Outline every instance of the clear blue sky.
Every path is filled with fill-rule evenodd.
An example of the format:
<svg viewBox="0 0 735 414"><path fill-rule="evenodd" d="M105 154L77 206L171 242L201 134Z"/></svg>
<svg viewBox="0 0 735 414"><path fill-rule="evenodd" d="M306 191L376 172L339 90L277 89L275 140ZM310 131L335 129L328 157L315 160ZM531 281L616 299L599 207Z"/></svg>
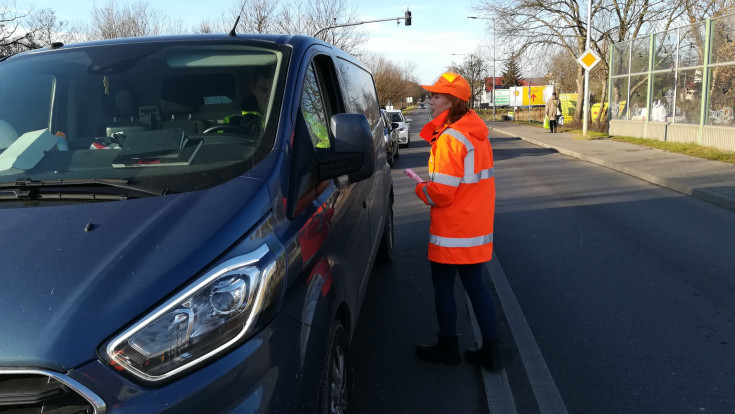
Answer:
<svg viewBox="0 0 735 414"><path fill-rule="evenodd" d="M461 63L465 56L451 54L466 54L476 52L486 38L484 21L466 18L477 13L472 11L473 0L466 0L454 3L440 0L424 0L414 3L398 3L388 0L347 0L355 5L361 22L402 16L407 8L412 12L412 26L404 26L403 21L399 24L393 21L366 24L359 26L369 34L369 41L365 46L367 50L382 54L395 63L414 62L417 79L422 84L433 83L452 62ZM218 20L223 12L232 8L235 0L148 0L152 9L167 11L172 18L181 18L188 27L196 26L202 19ZM49 8L55 11L58 18L67 22L89 21L94 2L87 0L18 0L17 6L33 5L37 8ZM116 0L121 4L128 4L132 0ZM106 4L106 0L96 1L99 6Z"/></svg>

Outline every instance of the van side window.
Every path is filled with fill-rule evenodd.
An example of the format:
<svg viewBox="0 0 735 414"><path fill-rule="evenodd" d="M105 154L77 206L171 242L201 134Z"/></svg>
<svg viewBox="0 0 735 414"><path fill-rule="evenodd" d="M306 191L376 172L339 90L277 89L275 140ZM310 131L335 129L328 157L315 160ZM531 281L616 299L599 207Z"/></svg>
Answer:
<svg viewBox="0 0 735 414"><path fill-rule="evenodd" d="M344 80L345 86L347 90L345 95L350 97L347 101L350 112L354 113L365 114L371 129L375 129L380 120L379 104L373 79L371 74L359 66L351 62L342 59L338 59L339 68Z"/></svg>
<svg viewBox="0 0 735 414"><path fill-rule="evenodd" d="M330 146L327 117L324 104L324 100L321 93L313 65L309 65L304 81L304 88L302 92L300 104L301 110L308 127L312 143L317 148L329 148Z"/></svg>

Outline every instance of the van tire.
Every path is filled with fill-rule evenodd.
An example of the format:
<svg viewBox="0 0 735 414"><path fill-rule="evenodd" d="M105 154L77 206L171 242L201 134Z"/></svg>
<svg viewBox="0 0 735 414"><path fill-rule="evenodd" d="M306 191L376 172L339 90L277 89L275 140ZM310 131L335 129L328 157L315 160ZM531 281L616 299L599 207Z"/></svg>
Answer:
<svg viewBox="0 0 735 414"><path fill-rule="evenodd" d="M380 244L378 248L377 259L379 263L388 263L392 261L394 253L394 228L392 203L391 199L386 214L386 218L384 226L383 233Z"/></svg>
<svg viewBox="0 0 735 414"><path fill-rule="evenodd" d="M318 409L317 414L339 413L343 413L347 412L348 393L352 386L350 378L350 368L348 364L348 340L346 332L341 322L337 319L331 326L326 357L322 372L319 391Z"/></svg>

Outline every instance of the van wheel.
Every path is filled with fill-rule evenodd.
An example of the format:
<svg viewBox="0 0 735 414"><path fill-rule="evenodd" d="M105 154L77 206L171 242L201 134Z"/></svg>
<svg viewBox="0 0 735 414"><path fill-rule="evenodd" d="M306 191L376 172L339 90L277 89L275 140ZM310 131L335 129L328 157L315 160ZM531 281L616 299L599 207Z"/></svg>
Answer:
<svg viewBox="0 0 735 414"><path fill-rule="evenodd" d="M350 388L349 379L349 370L347 362L348 346L347 334L340 321L335 321L332 326L330 332L328 353L325 362L322 373L319 393L318 414L334 413L341 414L347 411L348 392Z"/></svg>
<svg viewBox="0 0 735 414"><path fill-rule="evenodd" d="M393 215L392 202L391 202L386 213L386 219L383 232L383 235L378 249L377 258L380 263L387 263L393 260L394 242L394 230Z"/></svg>

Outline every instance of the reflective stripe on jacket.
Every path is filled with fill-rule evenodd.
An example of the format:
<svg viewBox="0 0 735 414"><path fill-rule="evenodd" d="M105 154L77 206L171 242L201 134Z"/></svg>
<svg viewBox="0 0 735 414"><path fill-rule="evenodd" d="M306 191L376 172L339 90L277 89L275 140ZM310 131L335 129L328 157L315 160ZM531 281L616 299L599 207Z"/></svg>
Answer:
<svg viewBox="0 0 735 414"><path fill-rule="evenodd" d="M441 263L456 264L466 264L486 262L492 258L494 209L495 205L495 186L492 150L488 137L488 131L484 122L473 110L450 126L445 124L448 112L441 114L424 127L420 135L426 139L431 137L432 146L429 162L429 182L417 184L415 190L418 197L431 207L431 216L429 249L429 260Z"/></svg>

